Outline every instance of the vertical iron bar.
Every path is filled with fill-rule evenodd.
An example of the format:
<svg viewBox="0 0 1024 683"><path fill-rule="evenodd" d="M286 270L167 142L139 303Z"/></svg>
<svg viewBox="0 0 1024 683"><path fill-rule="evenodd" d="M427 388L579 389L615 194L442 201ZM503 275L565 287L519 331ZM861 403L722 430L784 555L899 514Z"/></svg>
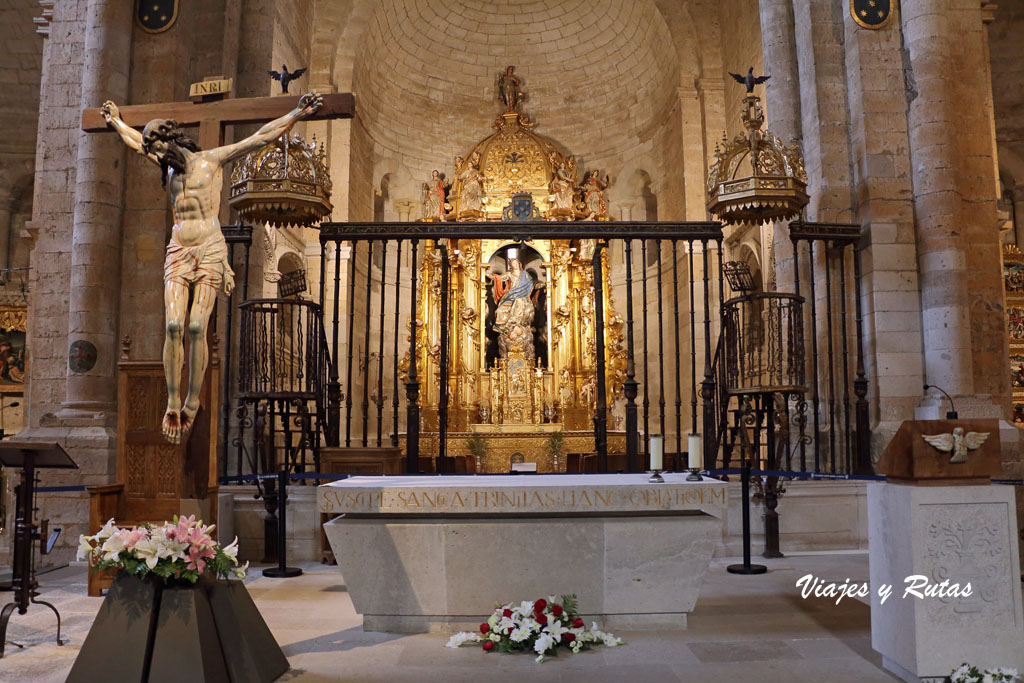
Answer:
<svg viewBox="0 0 1024 683"><path fill-rule="evenodd" d="M818 371L819 364L818 353L816 300L814 266L814 240L808 240L808 250L811 324L812 361L811 374L813 383L812 398L812 409L814 434L813 438L814 448L815 472L821 472L821 456Z"/></svg>
<svg viewBox="0 0 1024 683"><path fill-rule="evenodd" d="M691 433L697 433L698 410L696 369L695 308L695 287L693 257L693 241L689 240L688 246L689 289L690 327L691 393ZM711 438L710 434L705 434L705 438Z"/></svg>
<svg viewBox="0 0 1024 683"><path fill-rule="evenodd" d="M836 438L837 424L835 410L836 405L835 398L835 372L836 368L834 354L833 305L831 279L831 269L829 261L829 243L824 241L824 265L826 288L826 323L828 368L827 372L828 382L828 409L829 431L829 456L831 472L836 472Z"/></svg>
<svg viewBox="0 0 1024 683"><path fill-rule="evenodd" d="M386 285L386 271L388 244L388 240L381 240L380 296L380 306L378 338L378 361L377 406L377 422L376 443L377 447L382 447L382 431L384 398L383 396L384 364L383 352L384 348L385 301ZM395 304L397 310L397 298ZM397 329L394 334L397 336Z"/></svg>
<svg viewBox="0 0 1024 683"><path fill-rule="evenodd" d="M641 241L642 247L642 290L643 304L642 308L643 322L642 328L643 338L643 415L644 453L650 449L645 445L649 443L650 432L649 427L649 409L650 403L648 386L649 382L648 369L648 302L647 283L648 279L647 250L648 240Z"/></svg>
<svg viewBox="0 0 1024 683"><path fill-rule="evenodd" d="M715 380L712 374L712 364L710 340L710 297L709 286L710 280L708 272L709 265L708 250L708 239L702 239L702 246L704 325L704 379L702 383L702 388L704 433L702 467L707 469L715 466L715 454L710 451L716 446L710 437L714 432L714 416L713 403L715 391Z"/></svg>
<svg viewBox="0 0 1024 683"><path fill-rule="evenodd" d="M800 456L800 468L802 472L807 472L806 451L806 444L803 437L806 427L806 410L801 410L799 404L797 412L800 420L798 427L798 445ZM799 256L799 240L792 239L794 258L794 290L797 297L801 296ZM792 341L798 342L803 350L806 346L806 338L803 332L802 321L804 312L802 304L797 304L801 322L801 339ZM803 364L805 377L807 364L806 353L801 352L800 362ZM806 395L802 392L797 401L806 406Z"/></svg>
<svg viewBox="0 0 1024 683"><path fill-rule="evenodd" d="M419 469L418 455L419 451L419 383L417 377L417 338L418 334L416 322L417 304L417 261L418 239L412 239L411 244L410 328L409 367L406 385L407 416L406 467L408 473L413 474L418 473Z"/></svg>
<svg viewBox="0 0 1024 683"><path fill-rule="evenodd" d="M362 411L362 428L361 441L364 449L368 444L369 396L370 374L370 329L371 323L372 265L374 246L374 240L368 240L368 248L366 273L364 329L363 350L363 386L361 407Z"/></svg>
<svg viewBox="0 0 1024 683"><path fill-rule="evenodd" d="M607 247L607 242L598 240L592 260L594 294L595 336L597 360L596 375L596 406L594 419L595 441L599 471L608 472L607 447L607 409L606 386L606 366L604 328L603 276L602 259L602 250Z"/></svg>
<svg viewBox="0 0 1024 683"><path fill-rule="evenodd" d="M674 365L675 371L675 386L676 450L675 450L677 461L681 459L682 452L681 429L681 412L682 400L681 396L680 349L679 324L678 268L677 240L673 238L672 245L673 292L675 359ZM689 242L691 249L693 242Z"/></svg>
<svg viewBox="0 0 1024 683"><path fill-rule="evenodd" d="M626 398L625 415L627 472L637 472L638 440L637 409L635 400L637 395L637 384L635 378L633 300L632 291L632 240L627 238L625 242L626 269L627 335L627 352L626 379L624 383L624 394Z"/></svg>
<svg viewBox="0 0 1024 683"><path fill-rule="evenodd" d="M440 365L440 389L438 407L439 445L438 456L439 464L445 462L446 452L448 405L449 375L449 353L448 344L449 340L450 294L450 265L448 261L448 243L446 239L442 245L439 240L438 247L441 253L441 287L440 316L441 320L439 361Z"/></svg>
<svg viewBox="0 0 1024 683"><path fill-rule="evenodd" d="M664 344L663 317L663 269L661 243L660 238L656 243L658 253L657 284L658 295L657 302L658 332L659 389L659 432L663 437L666 433L666 412L665 389Z"/></svg>
<svg viewBox="0 0 1024 683"><path fill-rule="evenodd" d="M393 378L393 398L392 402L393 410L393 422L392 447L398 447L399 417L399 379L398 364L400 309L400 269L402 245L402 240L398 238L396 246L394 300L393 360L392 366Z"/></svg>
<svg viewBox="0 0 1024 683"><path fill-rule="evenodd" d="M860 474L872 474L873 468L871 460L870 437L870 429L867 397L868 385L864 367L863 348L863 316L861 294L861 279L862 275L859 244L855 244L853 248L854 261L855 299L857 357L856 362L856 377L854 381L854 391L857 398L855 409L855 416L857 440L857 461L856 472Z"/></svg>
<svg viewBox="0 0 1024 683"><path fill-rule="evenodd" d="M351 244L350 265L350 275L348 291L348 322L347 371L346 376L347 384L345 392L346 411L345 442L346 447L351 447L351 432L353 381L354 304L355 300L354 292L356 276L356 260L358 241L353 240Z"/></svg>
<svg viewBox="0 0 1024 683"><path fill-rule="evenodd" d="M845 260L845 244L840 249L839 257L840 267L840 293L842 330L840 336L842 343L843 387L843 411L844 423L843 442L844 448L845 470L848 474L854 472L851 449L851 429L849 357L847 305L847 295Z"/></svg>

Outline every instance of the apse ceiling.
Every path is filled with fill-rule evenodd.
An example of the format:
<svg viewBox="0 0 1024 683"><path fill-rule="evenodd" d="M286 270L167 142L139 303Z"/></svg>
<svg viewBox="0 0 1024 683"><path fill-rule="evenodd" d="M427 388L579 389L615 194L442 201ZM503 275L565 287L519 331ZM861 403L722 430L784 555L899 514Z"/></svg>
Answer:
<svg viewBox="0 0 1024 683"><path fill-rule="evenodd" d="M371 138L381 147L429 162L442 163L490 133L490 124L500 111L495 92L498 72L514 64L528 98L521 109L537 121L537 131L563 145L571 152L598 160L649 140L673 106L679 81L679 55L665 19L652 0L567 0L560 2L525 0L383 0L364 10L365 24L355 38L351 26L344 34L357 39L351 86L357 96L360 116Z"/></svg>

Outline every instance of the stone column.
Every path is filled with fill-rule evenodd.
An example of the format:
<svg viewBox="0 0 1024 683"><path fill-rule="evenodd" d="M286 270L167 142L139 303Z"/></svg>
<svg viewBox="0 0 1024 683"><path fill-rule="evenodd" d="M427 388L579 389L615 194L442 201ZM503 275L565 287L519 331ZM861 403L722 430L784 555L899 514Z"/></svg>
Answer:
<svg viewBox="0 0 1024 683"><path fill-rule="evenodd" d="M978 407L961 411L962 416L1001 417L1008 408L1009 380L1006 370L1007 350L1002 302L1002 281L990 120L984 104L987 96L984 31L979 3L975 0L906 0L901 4L903 35L916 90L908 111L921 294L926 380L957 396L972 397Z"/></svg>
<svg viewBox="0 0 1024 683"><path fill-rule="evenodd" d="M0 197L0 271L7 269L9 267L10 255L10 234L12 226L13 206L12 199ZM5 275L0 272L0 282L5 282L7 279Z"/></svg>
<svg viewBox="0 0 1024 683"><path fill-rule="evenodd" d="M681 87L677 88L681 121L684 189L684 211L686 220L703 220L707 217L705 182L707 165L700 94L696 87Z"/></svg>
<svg viewBox="0 0 1024 683"><path fill-rule="evenodd" d="M800 90L792 0L762 0L759 4L764 70L771 77L765 88L765 105L769 130L785 142L801 139L801 121ZM793 280L793 250L788 231L788 222L776 222L764 229L762 243L765 247L762 261L767 289L791 291Z"/></svg>
<svg viewBox="0 0 1024 683"><path fill-rule="evenodd" d="M121 233L123 199L124 145L115 134L82 134L78 147L68 331L69 345L78 339L90 342L97 350L95 367L85 372L75 372L68 366L66 397L60 414L62 418L86 417L113 409L116 399L117 324L120 281ZM89 0L81 103L81 108L98 107L107 99L125 103L128 87L131 51L132 5L118 0Z"/></svg>

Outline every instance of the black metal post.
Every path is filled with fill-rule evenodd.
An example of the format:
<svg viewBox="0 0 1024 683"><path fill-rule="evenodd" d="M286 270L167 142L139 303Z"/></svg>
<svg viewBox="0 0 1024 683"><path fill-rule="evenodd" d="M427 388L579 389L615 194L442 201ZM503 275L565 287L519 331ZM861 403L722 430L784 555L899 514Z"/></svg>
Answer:
<svg viewBox="0 0 1024 683"><path fill-rule="evenodd" d="M399 372L398 368L400 308L400 287L402 240L398 239L396 246L394 300L393 359L392 363L393 385L392 389L393 397L392 401L393 415L392 447L398 447L399 417Z"/></svg>
<svg viewBox="0 0 1024 683"><path fill-rule="evenodd" d="M376 443L377 447L382 447L383 425L383 413L384 399L383 392L384 370L384 340L386 278L386 271L388 242L382 239L381 248L380 289L378 341L378 376L376 401L377 409L377 420ZM397 338L398 334L397 327L393 335ZM398 308L396 298L395 308Z"/></svg>
<svg viewBox="0 0 1024 683"><path fill-rule="evenodd" d="M744 462L741 473L742 509L743 553L743 564L727 565L727 571L733 574L750 575L767 573L767 567L763 565L751 565L749 492L750 468L749 463Z"/></svg>
<svg viewBox="0 0 1024 683"><path fill-rule="evenodd" d="M659 385L659 432L663 435L667 433L666 426L665 376L664 359L663 303L663 268L661 248L661 240L656 241L658 253L657 280L658 298L657 297L658 337Z"/></svg>
<svg viewBox="0 0 1024 683"><path fill-rule="evenodd" d="M417 256L418 240L412 239L411 244L410 329L409 366L406 387L407 410L406 425L407 438L406 445L406 464L407 472L412 474L419 473L419 407L418 403L419 393L419 383L417 377L417 339L418 335L416 321L417 299L417 277L418 273Z"/></svg>
<svg viewBox="0 0 1024 683"><path fill-rule="evenodd" d="M299 567L287 567L287 492L288 476L286 467L282 467L277 474L278 493L277 522L278 566L263 569L263 576L273 578L289 578L301 575L302 571Z"/></svg>
<svg viewBox="0 0 1024 683"><path fill-rule="evenodd" d="M633 305L632 286L632 240L627 238L625 242L626 269L627 331L627 352L626 379L624 383L624 394L626 399L625 412L626 450L627 472L638 472L638 427L636 398L637 394L637 383L635 378Z"/></svg>
<svg viewBox="0 0 1024 683"><path fill-rule="evenodd" d="M358 241L352 240L351 245L351 252L349 261L350 273L348 292L348 324L347 365L345 399L346 408L345 425L345 447L351 447L351 432L353 389L354 323L355 283L356 279L357 255Z"/></svg>
<svg viewBox="0 0 1024 683"><path fill-rule="evenodd" d="M865 374L863 351L863 318L861 294L861 279L862 275L859 244L854 244L854 263L856 327L856 342L857 346L856 375L854 382L854 392L857 398L855 406L855 415L857 446L857 453L856 474L869 474L873 472L871 456L869 414L867 399L868 383Z"/></svg>
<svg viewBox="0 0 1024 683"><path fill-rule="evenodd" d="M368 243L368 251L366 269L366 281L364 305L365 306L363 352L363 386L361 407L362 411L362 428L361 441L363 448L368 446L369 399L370 369L370 333L371 321L372 267L374 244L372 239Z"/></svg>
<svg viewBox="0 0 1024 683"><path fill-rule="evenodd" d="M648 452L649 461L649 440L650 436L649 425L649 408L650 404L648 387L649 383L648 368L648 303L647 286L648 276L647 253L648 240L642 240L642 295L643 303L642 308L643 322L642 327L643 345L643 416L644 452Z"/></svg>
<svg viewBox="0 0 1024 683"><path fill-rule="evenodd" d="M597 359L596 372L596 406L594 419L595 441L599 471L608 472L607 449L607 409L606 386L606 354L604 334L603 268L602 251L607 246L606 242L598 241L595 250L592 261L593 274L595 323L594 327Z"/></svg>

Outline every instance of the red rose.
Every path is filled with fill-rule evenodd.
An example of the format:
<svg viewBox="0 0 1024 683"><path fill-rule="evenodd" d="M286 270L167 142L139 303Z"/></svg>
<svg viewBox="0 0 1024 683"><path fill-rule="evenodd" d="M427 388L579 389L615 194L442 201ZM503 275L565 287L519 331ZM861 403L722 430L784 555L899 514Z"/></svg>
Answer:
<svg viewBox="0 0 1024 683"><path fill-rule="evenodd" d="M548 619L546 615L542 614L538 614L536 617L536 621L542 626L547 625L548 621Z"/></svg>
<svg viewBox="0 0 1024 683"><path fill-rule="evenodd" d="M483 643L482 648L485 652L489 652L493 649L495 645L493 641L488 640Z"/></svg>
<svg viewBox="0 0 1024 683"><path fill-rule="evenodd" d="M540 599L535 602L534 607L534 612L538 614L542 612L547 606L547 602L543 599Z"/></svg>
<svg viewBox="0 0 1024 683"><path fill-rule="evenodd" d="M511 618L513 614L512 610L510 609L504 609L503 613L503 617Z"/></svg>
<svg viewBox="0 0 1024 683"><path fill-rule="evenodd" d="M558 617L562 616L563 612L563 606L556 604L552 606L552 610L554 617Z"/></svg>
<svg viewBox="0 0 1024 683"><path fill-rule="evenodd" d="M572 623L573 627L578 628L580 628L584 626L584 621L581 617L577 617Z"/></svg>
<svg viewBox="0 0 1024 683"><path fill-rule="evenodd" d="M575 634L571 633L564 633L563 637L566 643L570 643L574 642L576 638Z"/></svg>
<svg viewBox="0 0 1024 683"><path fill-rule="evenodd" d="M488 623L482 623L480 626L480 632L485 635L490 631L490 627Z"/></svg>

